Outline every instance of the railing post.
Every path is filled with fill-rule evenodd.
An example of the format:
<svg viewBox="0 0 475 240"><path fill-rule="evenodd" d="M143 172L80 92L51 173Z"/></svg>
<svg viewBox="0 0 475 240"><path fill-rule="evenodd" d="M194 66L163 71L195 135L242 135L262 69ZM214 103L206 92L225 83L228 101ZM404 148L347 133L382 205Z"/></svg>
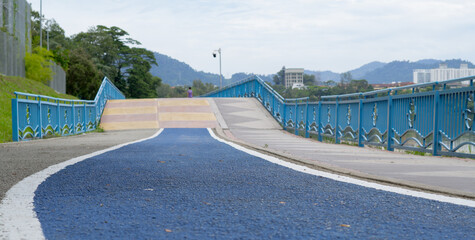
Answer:
<svg viewBox="0 0 475 240"><path fill-rule="evenodd" d="M76 128L75 119L75 112L74 101L72 101L72 114L73 122L72 120L73 124L71 133L72 132L74 134L76 134L76 130L75 126Z"/></svg>
<svg viewBox="0 0 475 240"><path fill-rule="evenodd" d="M276 95L272 94L272 117L276 118L275 117L275 96Z"/></svg>
<svg viewBox="0 0 475 240"><path fill-rule="evenodd" d="M338 124L339 116L339 97L336 98L335 114L336 118L335 116L335 143L338 144L340 143L340 140L338 136L339 136L339 128Z"/></svg>
<svg viewBox="0 0 475 240"><path fill-rule="evenodd" d="M432 154L435 156L439 155L440 146L439 145L439 126L438 128L439 106L440 94L438 90L436 90L434 96L434 105L433 132L433 150Z"/></svg>
<svg viewBox="0 0 475 240"><path fill-rule="evenodd" d="M295 135L299 135L299 131L298 114L299 116L298 109L298 103L296 102L298 102L296 99L295 104L295 116L294 129L295 127L294 131L295 129L294 133Z"/></svg>
<svg viewBox="0 0 475 240"><path fill-rule="evenodd" d="M282 116L283 126L283 130L286 130L286 103L284 98L283 105L283 112Z"/></svg>
<svg viewBox="0 0 475 240"><path fill-rule="evenodd" d="M308 115L309 105L309 101L307 100L309 100L307 97L306 106L305 121L305 137L308 138L309 138L308 123Z"/></svg>
<svg viewBox="0 0 475 240"><path fill-rule="evenodd" d="M363 129L362 125L363 125L363 105L363 101L361 98L359 101L358 122L358 146L360 147L364 147L363 140L363 134L362 136Z"/></svg>
<svg viewBox="0 0 475 240"><path fill-rule="evenodd" d="M39 138L42 138L43 134L42 133L42 115L41 100L41 96L38 95L38 116L39 132Z"/></svg>
<svg viewBox="0 0 475 240"><path fill-rule="evenodd" d="M318 118L317 116L318 121L317 125L318 141L322 142L323 140L321 126L321 108L322 106L321 101L319 101L318 106Z"/></svg>
<svg viewBox="0 0 475 240"><path fill-rule="evenodd" d="M12 140L15 141L19 141L19 118L18 113L18 100L19 99L15 98L11 100L12 114Z"/></svg>
<svg viewBox="0 0 475 240"><path fill-rule="evenodd" d="M387 126L387 150L390 151L394 151L394 149L392 146L393 131L392 130L392 119L393 115L392 110L393 109L392 104L392 97L390 93L392 91L389 91L388 94L388 101Z"/></svg>
<svg viewBox="0 0 475 240"><path fill-rule="evenodd" d="M86 109L86 102L84 102L84 110L83 114L84 118L83 116L84 121L83 128L84 128L84 132L87 132L87 124Z"/></svg>
<svg viewBox="0 0 475 240"><path fill-rule="evenodd" d="M60 118L61 120L60 115L60 102L59 100L55 100L57 101L57 112L58 130L57 130L58 132L57 133L61 135L62 135L61 129Z"/></svg>

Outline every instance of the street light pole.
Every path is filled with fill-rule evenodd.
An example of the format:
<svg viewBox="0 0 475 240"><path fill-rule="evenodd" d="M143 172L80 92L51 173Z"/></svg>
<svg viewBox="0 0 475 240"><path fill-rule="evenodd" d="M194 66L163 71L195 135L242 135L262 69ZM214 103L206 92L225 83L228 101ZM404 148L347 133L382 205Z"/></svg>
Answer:
<svg viewBox="0 0 475 240"><path fill-rule="evenodd" d="M42 0L40 0L40 48L42 48Z"/></svg>
<svg viewBox="0 0 475 240"><path fill-rule="evenodd" d="M219 59L220 75L220 90L222 87L222 72L221 57L221 48L217 49L219 50L214 50L213 55L213 57L216 57L216 52L219 53Z"/></svg>

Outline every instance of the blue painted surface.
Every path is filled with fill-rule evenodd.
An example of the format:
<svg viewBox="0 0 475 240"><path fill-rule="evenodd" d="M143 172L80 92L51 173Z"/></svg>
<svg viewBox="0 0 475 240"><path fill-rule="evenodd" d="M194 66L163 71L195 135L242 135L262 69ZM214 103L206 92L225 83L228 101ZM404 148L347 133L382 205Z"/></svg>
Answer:
<svg viewBox="0 0 475 240"><path fill-rule="evenodd" d="M357 239L473 239L475 231L475 209L370 189L297 172L249 155L211 138L206 129L165 129L161 135L153 139L120 148L73 165L53 175L40 185L36 192L34 206L47 239L271 239L332 239L336 238Z"/></svg>
<svg viewBox="0 0 475 240"><path fill-rule="evenodd" d="M107 100L114 99L125 99L125 97L114 85L109 79L104 78L94 100L77 100L63 99L25 93L15 92L16 98L12 100L12 141L22 141L54 135L64 136L82 133L95 130L99 124L101 116L106 104Z"/></svg>
<svg viewBox="0 0 475 240"><path fill-rule="evenodd" d="M383 146L392 151L394 148L425 152L429 152L435 155L443 155L469 157L475 158L475 131L474 127L475 113L475 88L473 84L474 76L440 82L423 83L390 89L386 89L362 93L328 96L323 96L319 102L309 103L309 108L302 113L296 111L296 105L302 106L308 102L308 98L290 99L285 99L281 96L259 77L253 76L225 87L219 90L203 95L207 97L256 97L286 130L292 130L296 134L310 132L310 134L301 134L308 137L313 133L321 142L324 138L331 139L336 143L343 141L356 143L360 146L368 145ZM313 116L313 107L318 106L318 110L310 121L297 122L298 119L302 120L305 116ZM236 94L236 89L240 89L239 94Z"/></svg>

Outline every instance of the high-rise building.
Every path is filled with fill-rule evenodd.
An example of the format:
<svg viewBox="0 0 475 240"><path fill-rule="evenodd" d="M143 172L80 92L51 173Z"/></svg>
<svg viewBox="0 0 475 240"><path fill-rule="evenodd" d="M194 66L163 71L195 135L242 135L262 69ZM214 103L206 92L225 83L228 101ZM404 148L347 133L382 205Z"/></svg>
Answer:
<svg viewBox="0 0 475 240"><path fill-rule="evenodd" d="M286 68L285 71L285 77L284 81L285 85L286 88L293 87L294 84L302 86L303 84L303 79L304 69L302 68Z"/></svg>
<svg viewBox="0 0 475 240"><path fill-rule="evenodd" d="M461 64L460 68L448 68L447 64L439 64L439 68L433 69L414 69L413 74L413 82L415 83L438 82L453 79L461 78L475 75L475 68L468 68L468 64Z"/></svg>

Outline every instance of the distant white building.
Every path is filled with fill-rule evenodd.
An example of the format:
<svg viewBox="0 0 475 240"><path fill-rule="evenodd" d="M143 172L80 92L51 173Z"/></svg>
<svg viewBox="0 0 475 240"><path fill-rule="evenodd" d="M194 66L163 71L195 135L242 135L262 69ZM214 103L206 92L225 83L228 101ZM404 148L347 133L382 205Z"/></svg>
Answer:
<svg viewBox="0 0 475 240"><path fill-rule="evenodd" d="M284 81L286 89L287 88L295 86L293 85L296 84L298 85L296 86L300 86L300 83L303 87L303 79L304 69L302 68L286 68L285 71L285 77Z"/></svg>
<svg viewBox="0 0 475 240"><path fill-rule="evenodd" d="M415 83L438 82L453 79L466 77L475 75L475 68L468 68L468 64L461 64L460 68L448 68L446 64L439 64L439 68L433 69L415 69L413 72L413 82Z"/></svg>
<svg viewBox="0 0 475 240"><path fill-rule="evenodd" d="M302 83L295 83L292 85L292 89L297 89L301 90L302 89L306 89L307 87Z"/></svg>

